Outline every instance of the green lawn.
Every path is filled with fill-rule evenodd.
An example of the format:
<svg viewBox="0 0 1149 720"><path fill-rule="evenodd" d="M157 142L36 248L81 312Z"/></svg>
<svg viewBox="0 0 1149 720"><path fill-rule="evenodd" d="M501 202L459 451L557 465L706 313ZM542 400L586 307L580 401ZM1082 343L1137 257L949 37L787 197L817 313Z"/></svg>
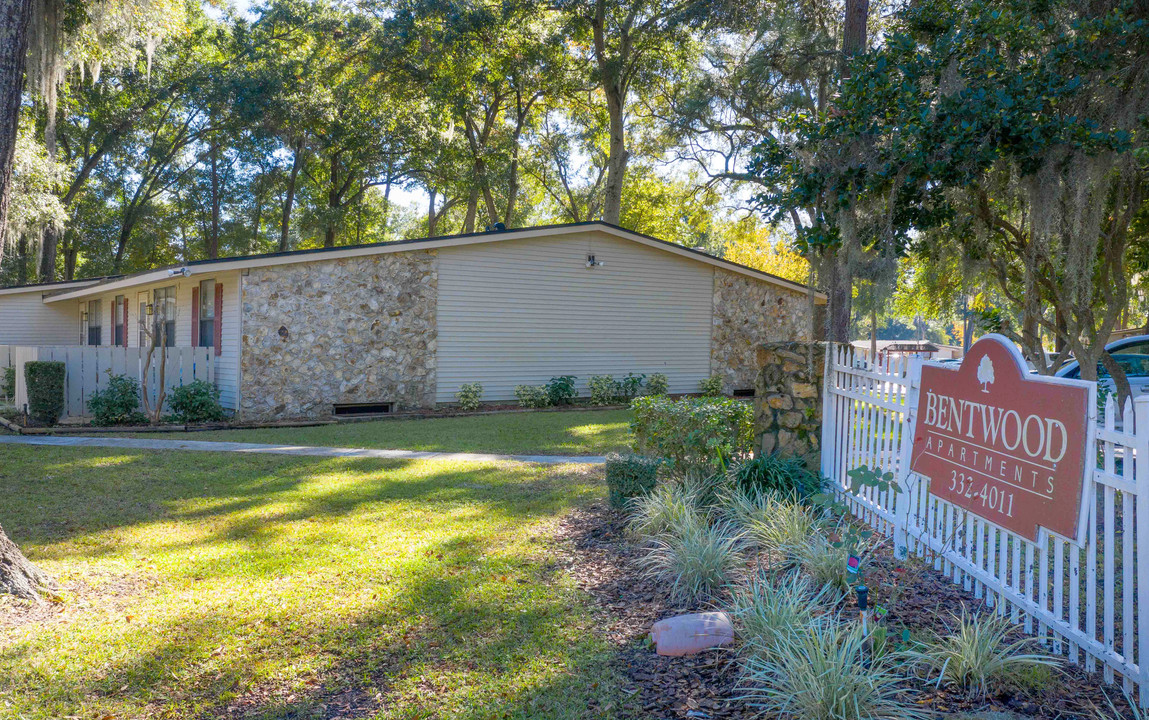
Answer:
<svg viewBox="0 0 1149 720"><path fill-rule="evenodd" d="M374 421L312 427L214 431L157 435L153 433L137 435L141 437L176 437L184 439L346 447L514 454L594 455L626 449L630 442L630 410L573 410L554 412L492 414L442 418Z"/></svg>
<svg viewBox="0 0 1149 720"><path fill-rule="evenodd" d="M609 664L610 647L595 635L586 599L555 564L548 539L558 517L571 508L603 496L600 469L493 464L108 451L94 449L1 447L0 452L0 522L30 557L67 585L64 602L34 618L14 599L0 599L0 718L312 718L348 704L368 718L613 718L623 702ZM368 431L356 426L322 431Z"/></svg>

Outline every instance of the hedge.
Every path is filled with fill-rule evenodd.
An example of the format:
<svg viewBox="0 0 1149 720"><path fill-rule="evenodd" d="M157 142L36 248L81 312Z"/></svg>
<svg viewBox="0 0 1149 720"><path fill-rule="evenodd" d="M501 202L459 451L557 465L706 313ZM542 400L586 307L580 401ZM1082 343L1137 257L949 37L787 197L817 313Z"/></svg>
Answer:
<svg viewBox="0 0 1149 720"><path fill-rule="evenodd" d="M66 369L64 361L30 361L25 364L25 378L27 390L29 413L34 420L45 425L53 425L59 420L65 408L64 385Z"/></svg>
<svg viewBox="0 0 1149 720"><path fill-rule="evenodd" d="M658 469L664 463L661 458L649 457L628 453L624 454L612 453L606 456L605 472L609 493L609 501L611 506L617 509L626 509L629 499L644 495L653 490L657 482Z"/></svg>
<svg viewBox="0 0 1149 720"><path fill-rule="evenodd" d="M753 442L753 409L751 404L734 399L709 397L673 399L663 396L643 396L632 401L631 406L634 416L631 426L637 452L668 458L676 467L707 466L729 463L733 459L750 455Z"/></svg>

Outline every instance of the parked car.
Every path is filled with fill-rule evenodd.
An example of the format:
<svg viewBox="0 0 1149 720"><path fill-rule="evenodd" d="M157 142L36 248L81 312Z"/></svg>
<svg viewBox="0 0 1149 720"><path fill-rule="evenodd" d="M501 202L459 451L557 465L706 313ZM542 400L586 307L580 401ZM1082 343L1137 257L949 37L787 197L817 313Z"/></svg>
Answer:
<svg viewBox="0 0 1149 720"><path fill-rule="evenodd" d="M1109 343L1106 348L1125 372L1130 386L1131 392L1134 397L1149 391L1149 335L1136 335ZM1110 393L1116 393L1115 385L1110 375L1100 363L1097 372L1099 393L1105 389ZM1076 379L1080 378L1080 367L1078 362L1074 360L1067 364L1056 372L1056 376Z"/></svg>

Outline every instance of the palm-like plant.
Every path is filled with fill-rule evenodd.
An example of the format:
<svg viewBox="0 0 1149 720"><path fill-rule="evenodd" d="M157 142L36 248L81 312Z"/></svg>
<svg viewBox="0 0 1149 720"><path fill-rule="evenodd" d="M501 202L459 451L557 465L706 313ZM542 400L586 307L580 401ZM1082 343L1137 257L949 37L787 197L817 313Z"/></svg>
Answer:
<svg viewBox="0 0 1149 720"><path fill-rule="evenodd" d="M927 672L938 674L938 683L965 690L976 698L984 698L993 684L1011 680L1022 670L1035 666L1057 667L1060 663L1054 658L1044 654L1024 652L1032 641L1028 639L1009 640L1012 625L1006 617L986 614L976 615L968 613L963 605L961 616L954 616L957 625L950 634L944 636L936 635L918 648L907 653L910 659L927 668Z"/></svg>

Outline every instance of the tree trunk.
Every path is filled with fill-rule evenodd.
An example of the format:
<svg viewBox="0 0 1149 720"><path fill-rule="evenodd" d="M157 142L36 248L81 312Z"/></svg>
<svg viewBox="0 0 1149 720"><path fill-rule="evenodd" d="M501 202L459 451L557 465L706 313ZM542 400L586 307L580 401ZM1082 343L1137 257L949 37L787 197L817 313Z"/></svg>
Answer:
<svg viewBox="0 0 1149 720"><path fill-rule="evenodd" d="M325 230L324 243L324 248L334 248L336 236L335 219L335 214L339 207L341 202L339 190L339 153L334 153L331 159L330 168L328 200L328 208L329 214Z"/></svg>
<svg viewBox="0 0 1149 720"><path fill-rule="evenodd" d="M42 230L39 267L39 282L51 282L55 280L57 249L60 233L55 227L50 225ZM44 133L45 148L49 156L54 162L57 158L57 141L56 102L45 103L45 110L47 115Z"/></svg>
<svg viewBox="0 0 1149 720"><path fill-rule="evenodd" d="M473 233L475 230L475 223L477 211L478 195L478 187L472 186L469 193L464 221L464 233Z"/></svg>
<svg viewBox="0 0 1149 720"><path fill-rule="evenodd" d="M302 157L302 147L295 147L293 162L287 184L281 219L281 228L279 246L278 251L283 252L288 250L290 222L296 187L297 177L301 167Z"/></svg>
<svg viewBox="0 0 1149 720"><path fill-rule="evenodd" d="M221 207L218 154L219 154L219 146L217 138L213 132L209 148L211 176L211 211L210 226L205 245L206 259L218 259L219 249L220 221Z"/></svg>
<svg viewBox="0 0 1149 720"><path fill-rule="evenodd" d="M625 173L629 157L625 142L625 132L623 98L616 88L607 90L607 103L610 120L610 136L604 204L602 218L605 222L617 225L620 223L621 203Z"/></svg>
<svg viewBox="0 0 1149 720"><path fill-rule="evenodd" d="M427 237L434 237L436 230L438 217L435 209L436 191L432 188L428 188L429 203L428 208Z"/></svg>
<svg viewBox="0 0 1149 720"><path fill-rule="evenodd" d="M7 222L10 200L14 157L24 77L27 41L32 8L31 0L0 0L0 263L2 263L6 238Z"/></svg>
<svg viewBox="0 0 1149 720"><path fill-rule="evenodd" d="M10 594L20 598L39 601L41 592L50 592L56 590L58 586L50 577L30 562L7 536L0 526L0 593Z"/></svg>
<svg viewBox="0 0 1149 720"><path fill-rule="evenodd" d="M865 50L867 41L867 25L869 0L846 0L842 47L843 57L842 74L844 79L849 77L848 61L852 56Z"/></svg>

